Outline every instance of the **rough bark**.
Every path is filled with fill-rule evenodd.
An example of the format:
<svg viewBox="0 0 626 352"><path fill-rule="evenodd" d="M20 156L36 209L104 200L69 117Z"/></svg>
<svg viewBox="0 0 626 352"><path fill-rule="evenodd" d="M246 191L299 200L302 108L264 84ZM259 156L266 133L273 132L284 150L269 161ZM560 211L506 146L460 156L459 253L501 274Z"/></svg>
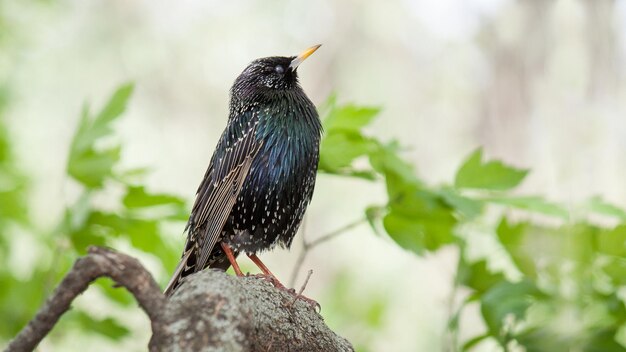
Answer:
<svg viewBox="0 0 626 352"><path fill-rule="evenodd" d="M220 271L208 270L189 277L169 300L163 296L159 287L144 267L135 259L109 249L93 247L87 256L80 258L38 313L7 347L6 351L32 351L50 331L62 315L68 310L73 299L87 288L98 277L107 276L130 291L151 320L153 335L149 345L150 351L353 351L350 343L330 330L314 307L291 294L277 289L263 279L254 277L234 277Z"/></svg>
<svg viewBox="0 0 626 352"><path fill-rule="evenodd" d="M277 289L261 278L251 277L240 278L228 275L221 271L207 270L191 277L179 288L169 301L163 313L165 328L162 334L155 334L150 343L151 350L156 351L344 351L351 351L352 347L348 341L338 336L325 325L323 319L309 303L295 299L294 295Z"/></svg>

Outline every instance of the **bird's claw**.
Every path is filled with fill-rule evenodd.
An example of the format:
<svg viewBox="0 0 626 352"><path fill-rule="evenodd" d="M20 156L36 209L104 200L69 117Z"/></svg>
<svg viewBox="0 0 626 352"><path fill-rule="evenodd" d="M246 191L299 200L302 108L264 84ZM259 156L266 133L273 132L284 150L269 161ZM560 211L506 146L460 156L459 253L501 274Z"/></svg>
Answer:
<svg viewBox="0 0 626 352"><path fill-rule="evenodd" d="M262 274L257 274L253 277L261 278L269 282L275 287L282 290L288 290L277 278L272 275Z"/></svg>
<svg viewBox="0 0 626 352"><path fill-rule="evenodd" d="M321 312L321 306L318 302L303 295L298 293L297 294L293 288L289 291L296 296L291 304L292 305L299 299L307 303L312 307L318 312Z"/></svg>

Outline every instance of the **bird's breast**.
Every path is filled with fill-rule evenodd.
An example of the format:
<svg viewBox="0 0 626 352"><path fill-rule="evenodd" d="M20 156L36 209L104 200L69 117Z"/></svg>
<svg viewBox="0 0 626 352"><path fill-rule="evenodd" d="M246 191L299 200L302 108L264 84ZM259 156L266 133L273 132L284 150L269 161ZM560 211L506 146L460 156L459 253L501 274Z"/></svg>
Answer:
<svg viewBox="0 0 626 352"><path fill-rule="evenodd" d="M288 191L299 186L307 179L311 172L316 173L319 154L319 140L312 136L293 129L283 128L274 132L274 135L263 140L263 144L251 166L250 174L253 182L264 186L273 188L277 191L286 190Z"/></svg>
<svg viewBox="0 0 626 352"><path fill-rule="evenodd" d="M234 247L247 252L254 252L277 245L289 246L298 227L306 208L312 197L319 157L319 147L321 127L313 104L307 100L302 104L279 104L261 109L257 115L258 121L254 136L260 148L253 158L247 177L239 194L231 216L231 221L234 232L229 240Z"/></svg>

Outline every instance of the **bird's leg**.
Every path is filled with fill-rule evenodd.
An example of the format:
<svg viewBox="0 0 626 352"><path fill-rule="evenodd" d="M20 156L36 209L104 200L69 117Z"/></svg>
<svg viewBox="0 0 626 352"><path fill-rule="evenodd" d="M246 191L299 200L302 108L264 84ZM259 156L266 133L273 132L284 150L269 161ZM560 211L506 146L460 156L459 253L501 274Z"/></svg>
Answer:
<svg viewBox="0 0 626 352"><path fill-rule="evenodd" d="M221 246L227 257L237 276L241 277L244 276L236 260L232 250L229 245L223 242L220 242Z"/></svg>
<svg viewBox="0 0 626 352"><path fill-rule="evenodd" d="M286 288L276 277L258 257L256 254L247 254L248 256L257 266L264 274L274 286L280 289L286 289Z"/></svg>

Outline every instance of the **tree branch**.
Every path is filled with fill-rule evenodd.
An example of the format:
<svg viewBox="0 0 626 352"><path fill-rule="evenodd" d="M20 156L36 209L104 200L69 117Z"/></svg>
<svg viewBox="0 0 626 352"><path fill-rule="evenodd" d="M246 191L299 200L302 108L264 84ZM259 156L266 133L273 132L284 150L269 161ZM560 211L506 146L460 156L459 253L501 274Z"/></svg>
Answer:
<svg viewBox="0 0 626 352"><path fill-rule="evenodd" d="M69 308L72 301L80 294L85 291L90 284L98 278L105 276L109 277L118 284L124 287L133 294L143 309L151 319L153 331L159 330L160 314L165 303L165 297L160 293L160 288L146 269L136 259L109 249L100 247L90 247L88 255L77 260L70 271L36 315L27 325L10 343L5 352L32 351L51 330L58 320Z"/></svg>
<svg viewBox="0 0 626 352"><path fill-rule="evenodd" d="M135 259L107 248L91 247L88 255L77 260L70 271L34 318L10 343L5 351L10 352L32 351L50 331L64 313L69 309L71 302L95 280L103 276L109 277L132 293L151 320L153 335L149 346L152 351L353 351L351 344L328 328L321 317L312 306L298 299L294 300L294 293L277 289L263 279L250 276L241 278L228 275L221 271L207 270L188 277L168 301L150 273Z"/></svg>

